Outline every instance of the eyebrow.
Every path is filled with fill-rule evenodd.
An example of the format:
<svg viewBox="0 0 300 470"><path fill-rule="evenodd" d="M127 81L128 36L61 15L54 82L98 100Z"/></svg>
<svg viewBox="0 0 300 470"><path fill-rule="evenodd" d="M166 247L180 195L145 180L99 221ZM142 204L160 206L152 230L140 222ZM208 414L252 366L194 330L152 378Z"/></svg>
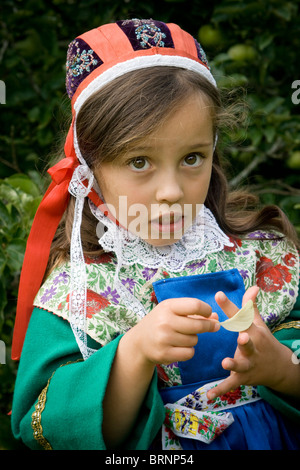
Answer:
<svg viewBox="0 0 300 470"><path fill-rule="evenodd" d="M207 147L213 145L213 142L211 141L207 142L200 142L187 147L189 150L193 150L198 148ZM151 145L149 146L141 146L131 147L133 148L129 150L132 152L133 150L134 152L137 151L137 152L142 151L148 151L153 149L154 147L155 149L155 145L151 146Z"/></svg>
<svg viewBox="0 0 300 470"><path fill-rule="evenodd" d="M207 147L213 145L213 142L211 141L207 142L202 142L196 143L196 144L189 147L187 148L194 149L203 147Z"/></svg>

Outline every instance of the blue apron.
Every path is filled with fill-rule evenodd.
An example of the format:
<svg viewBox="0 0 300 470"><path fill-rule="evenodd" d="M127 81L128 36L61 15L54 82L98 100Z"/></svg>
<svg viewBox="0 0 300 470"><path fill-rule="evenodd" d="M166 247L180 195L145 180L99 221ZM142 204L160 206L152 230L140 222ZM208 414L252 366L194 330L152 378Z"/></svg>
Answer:
<svg viewBox="0 0 300 470"><path fill-rule="evenodd" d="M300 431L295 423L290 422L261 398L260 400L234 407L230 410L235 421L214 440L208 444L197 440L181 437L180 442L181 447L186 450L201 449L213 450L218 449L247 449L251 450L300 449ZM225 357L233 357L237 346L238 333L220 328L219 332L199 334L194 356L190 360L178 363L181 375L182 385L164 388L160 390L164 404L177 402L178 400L210 382L218 381L227 377L230 373L222 368L221 363ZM154 282L153 286L158 302L171 298L191 297L197 298L209 304L214 312L218 313L220 321L227 320L226 316L215 301L215 294L219 291L224 292L231 301L241 308L242 300L245 290L243 279L237 269L227 270L227 271L174 278L169 278Z"/></svg>

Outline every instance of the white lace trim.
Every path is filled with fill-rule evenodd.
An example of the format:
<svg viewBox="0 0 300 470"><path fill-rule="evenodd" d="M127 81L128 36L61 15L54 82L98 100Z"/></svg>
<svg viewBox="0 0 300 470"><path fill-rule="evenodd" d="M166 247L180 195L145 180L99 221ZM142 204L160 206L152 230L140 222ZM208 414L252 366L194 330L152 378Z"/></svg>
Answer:
<svg viewBox="0 0 300 470"><path fill-rule="evenodd" d="M87 99L91 95L115 79L129 72L139 69L157 66L172 66L191 70L203 76L216 87L216 82L210 71L202 63L187 57L178 55L174 56L170 56L159 54L154 55L134 57L123 62L119 62L103 72L87 85L77 98L73 105L77 116L83 104Z"/></svg>
<svg viewBox="0 0 300 470"><path fill-rule="evenodd" d="M136 263L148 268L163 268L172 272L181 272L189 262L198 259L202 259L211 253L220 251L226 246L233 246L229 239L220 228L210 210L203 205L196 219L183 235L181 240L173 244L164 246L155 246L151 245L142 239L117 225L107 217L95 206L90 201L90 206L93 214L107 229L104 233L99 225L97 229L97 234L102 233L98 242L106 252L114 252L117 256L118 262L121 266L132 265Z"/></svg>
<svg viewBox="0 0 300 470"><path fill-rule="evenodd" d="M72 178L69 185L69 191L75 198L74 218L73 223L70 250L71 272L70 301L69 306L70 318L70 322L75 338L85 360L95 351L87 347L87 339L85 331L86 327L86 273L85 264L81 241L81 230L82 212L85 198L89 193L93 184L94 178L92 171L85 164L80 164L74 171ZM89 181L86 187L83 181Z"/></svg>

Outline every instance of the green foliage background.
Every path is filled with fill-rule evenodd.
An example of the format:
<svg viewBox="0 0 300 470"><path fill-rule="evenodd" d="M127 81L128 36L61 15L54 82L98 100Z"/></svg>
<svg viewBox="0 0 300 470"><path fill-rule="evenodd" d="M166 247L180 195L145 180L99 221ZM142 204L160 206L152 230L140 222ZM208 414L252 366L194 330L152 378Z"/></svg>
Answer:
<svg viewBox="0 0 300 470"><path fill-rule="evenodd" d="M299 1L268 0L242 1L161 0L153 3L145 0L54 0L50 1L32 0L0 0L0 79L6 84L6 104L0 104L0 339L6 343L6 364L0 365L0 449L15 447L8 430L9 420L5 417L10 408L17 365L10 361L10 349L19 277L26 241L35 211L48 182L44 169L64 136L70 117L70 104L64 89L66 52L69 42L79 34L105 23L127 18L153 18L177 23L200 40L207 54L219 86L231 90L241 87L245 90L248 109L248 124L226 135L222 143L226 158L231 165L229 176L232 186L236 187L246 182L250 190L260 195L263 203L276 203L285 211L300 233L300 105L292 103L293 82L300 79L299 58L300 42Z"/></svg>

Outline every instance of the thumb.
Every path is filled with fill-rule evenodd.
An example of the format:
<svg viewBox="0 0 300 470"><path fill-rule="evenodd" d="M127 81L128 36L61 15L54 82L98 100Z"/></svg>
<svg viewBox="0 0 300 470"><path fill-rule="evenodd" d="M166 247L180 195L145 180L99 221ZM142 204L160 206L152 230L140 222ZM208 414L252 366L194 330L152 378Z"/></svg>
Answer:
<svg viewBox="0 0 300 470"><path fill-rule="evenodd" d="M251 286L253 287L248 288L243 297L242 302L242 306L243 306L250 300L252 300L254 308L255 313L255 317L261 319L257 306L256 301L257 296L260 290L258 286Z"/></svg>
<svg viewBox="0 0 300 470"><path fill-rule="evenodd" d="M243 307L249 300L252 300L254 305L255 306L257 296L259 291L259 287L257 286L253 286L249 288L248 288L243 297L242 304Z"/></svg>

